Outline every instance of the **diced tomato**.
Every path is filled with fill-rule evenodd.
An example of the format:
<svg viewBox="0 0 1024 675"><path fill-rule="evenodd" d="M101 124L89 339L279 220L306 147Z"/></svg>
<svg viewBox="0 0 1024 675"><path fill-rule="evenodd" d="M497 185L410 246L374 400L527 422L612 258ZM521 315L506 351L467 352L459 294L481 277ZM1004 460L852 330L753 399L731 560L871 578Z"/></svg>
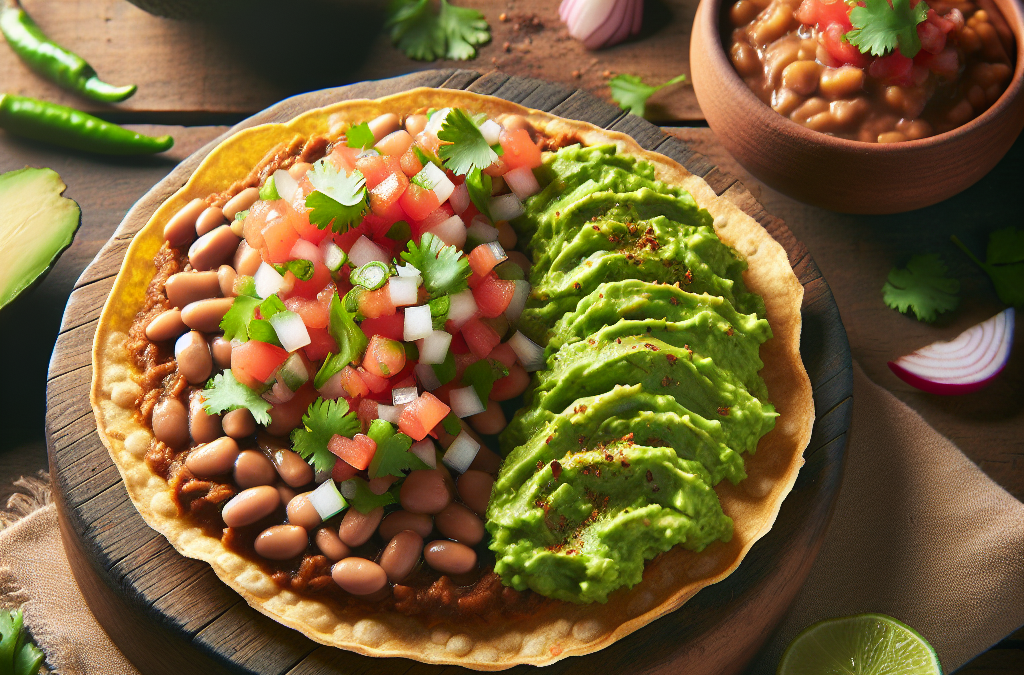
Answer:
<svg viewBox="0 0 1024 675"><path fill-rule="evenodd" d="M336 462L332 470L332 479L336 482L343 482L352 478L358 474L359 470L349 464L345 461L339 458Z"/></svg>
<svg viewBox="0 0 1024 675"><path fill-rule="evenodd" d="M358 307L363 316L369 319L395 315L396 309L391 300L390 293L387 284L380 289L373 291L365 291L360 294L358 300Z"/></svg>
<svg viewBox="0 0 1024 675"><path fill-rule="evenodd" d="M368 429L369 425L374 419L378 419L378 402L370 399L364 399L359 402L357 409L357 416L361 421L363 429Z"/></svg>
<svg viewBox="0 0 1024 675"><path fill-rule="evenodd" d="M929 20L918 24L916 28L918 36L921 42L921 50L933 54L938 54L944 49L946 42L946 34L938 24ZM935 14L934 10L929 10L929 18Z"/></svg>
<svg viewBox="0 0 1024 675"><path fill-rule="evenodd" d="M345 366L342 370L339 375L342 387L351 398L358 398L366 396L371 392L365 381L356 369L351 366Z"/></svg>
<svg viewBox="0 0 1024 675"><path fill-rule="evenodd" d="M397 173L404 175L399 158L382 155L369 155L358 158L355 163L357 168L365 177L367 189L371 190L384 181L389 175Z"/></svg>
<svg viewBox="0 0 1024 675"><path fill-rule="evenodd" d="M822 37L823 45L831 58L835 60L838 65L848 64L863 68L867 66L870 60L868 56L861 53L857 47L844 40L844 36L848 29L837 23L833 23L826 28Z"/></svg>
<svg viewBox="0 0 1024 675"><path fill-rule="evenodd" d="M370 395L379 394L390 387L388 379L369 372L360 366L356 371L368 388Z"/></svg>
<svg viewBox="0 0 1024 675"><path fill-rule="evenodd" d="M491 272L495 266L507 258L507 256L500 258L496 257L492 248L488 246L476 246L470 253L468 257L470 266L476 275L484 276Z"/></svg>
<svg viewBox="0 0 1024 675"><path fill-rule="evenodd" d="M470 289L474 289L480 285L484 278L484 276L478 274L474 271L471 271L471 273L467 279L467 283ZM493 273L496 277L496 273L490 272L489 274Z"/></svg>
<svg viewBox="0 0 1024 675"><path fill-rule="evenodd" d="M322 262L314 262L314 275L307 281L296 279L294 286L290 294L292 296L300 296L306 298L315 298L326 286L331 280L331 276L330 272Z"/></svg>
<svg viewBox="0 0 1024 675"><path fill-rule="evenodd" d="M412 146L413 139L409 132L403 129L401 129L384 137L375 145L375 149L385 155L397 157L401 158Z"/></svg>
<svg viewBox="0 0 1024 675"><path fill-rule="evenodd" d="M915 65L926 68L927 70L947 78L955 78L959 70L960 61L956 48L949 44L943 51L937 54L933 54L923 50L918 53L914 60Z"/></svg>
<svg viewBox="0 0 1024 675"><path fill-rule="evenodd" d="M502 130L499 141L504 152L502 158L509 169L524 167L535 168L541 166L541 149L534 143L526 129L516 129L512 130Z"/></svg>
<svg viewBox="0 0 1024 675"><path fill-rule="evenodd" d="M253 204L243 222L243 234L249 246L255 249L261 249L264 245L263 229L270 223L275 222L281 219L283 210L289 206L284 200L266 201L261 200Z"/></svg>
<svg viewBox="0 0 1024 675"><path fill-rule="evenodd" d="M480 358L486 358L490 353L500 342L500 337L495 330L483 322L479 319L474 318L467 321L463 327L461 332L471 352Z"/></svg>
<svg viewBox="0 0 1024 675"><path fill-rule="evenodd" d="M489 318L496 318L502 315L508 307L515 292L515 282L511 280L503 280L498 278L495 273L490 272L472 292L482 316Z"/></svg>
<svg viewBox="0 0 1024 675"><path fill-rule="evenodd" d="M517 361L517 355L510 345L506 342L498 345L494 348L488 356L489 358L497 360L508 368L511 368Z"/></svg>
<svg viewBox="0 0 1024 675"><path fill-rule="evenodd" d="M300 425L302 416L306 413L309 407L319 395L311 380L294 392L294 396L286 402L280 403L272 407L269 413L271 417L271 423L267 428L268 433L277 436L285 436L293 429Z"/></svg>
<svg viewBox="0 0 1024 675"><path fill-rule="evenodd" d="M386 378L396 375L406 366L406 356L403 344L399 341L387 338L380 335L374 335L369 341L362 365L368 372L382 378Z"/></svg>
<svg viewBox="0 0 1024 675"><path fill-rule="evenodd" d="M356 167L356 159L362 150L355 148L351 148L344 144L336 144L327 159L340 171L345 171L346 175L351 173Z"/></svg>
<svg viewBox="0 0 1024 675"><path fill-rule="evenodd" d="M287 298L284 302L286 308L300 315L305 325L310 329L322 329L327 327L329 320L329 314L328 310L321 302L301 297L296 296Z"/></svg>
<svg viewBox="0 0 1024 675"><path fill-rule="evenodd" d="M461 332L455 328L450 322L446 322L446 328L453 336L450 346L450 350L454 355L469 353L469 348L467 343Z"/></svg>
<svg viewBox="0 0 1024 675"><path fill-rule="evenodd" d="M400 197L404 194L409 184L408 179L402 172L391 174L370 191L370 206L373 213L379 216L385 221L392 223L404 219L406 215L399 202Z"/></svg>
<svg viewBox="0 0 1024 675"><path fill-rule="evenodd" d="M868 68L868 74L877 79L892 83L906 85L910 84L914 61L897 50L875 59Z"/></svg>
<svg viewBox="0 0 1024 675"><path fill-rule="evenodd" d="M314 224L310 223L308 216L309 210L303 209L294 209L296 216L293 221L293 226L303 240L319 245L331 232L330 228L326 226L322 229Z"/></svg>
<svg viewBox="0 0 1024 675"><path fill-rule="evenodd" d="M372 438L360 433L351 438L335 434L328 442L328 450L353 467L358 470L363 470L368 467L376 450L376 443Z"/></svg>
<svg viewBox="0 0 1024 675"><path fill-rule="evenodd" d="M418 221L424 220L429 214L440 206L440 201L435 193L431 190L425 189L411 182L408 187L402 195L399 201L401 206L411 219Z"/></svg>
<svg viewBox="0 0 1024 675"><path fill-rule="evenodd" d="M281 347L254 340L250 340L232 348L231 353L231 369L234 376L239 382L254 389L259 389L270 380L272 376L288 357L288 352Z"/></svg>
<svg viewBox="0 0 1024 675"><path fill-rule="evenodd" d="M320 361L326 358L329 353L337 353L337 345L326 328L308 328L308 333L311 341L309 345L305 346L303 350L306 356L313 361Z"/></svg>
<svg viewBox="0 0 1024 675"><path fill-rule="evenodd" d="M422 170L423 165L414 149L411 147L400 157L400 164L404 173L409 177L414 176Z"/></svg>
<svg viewBox="0 0 1024 675"><path fill-rule="evenodd" d="M368 318L361 323L360 327L367 336L379 335L383 337L398 341L404 340L404 315L401 311L394 314L386 317Z"/></svg>
<svg viewBox="0 0 1024 675"><path fill-rule="evenodd" d="M264 245L261 250L267 262L276 263L281 263L289 260L290 251L299 238L299 234L287 219L279 218L268 224L263 231Z"/></svg>
<svg viewBox="0 0 1024 675"><path fill-rule="evenodd" d="M509 375L505 377L495 380L490 396L491 400L502 401L508 400L523 393L530 381L530 376L520 364L514 364L509 367Z"/></svg>
<svg viewBox="0 0 1024 675"><path fill-rule="evenodd" d="M412 234L417 238L423 235L422 233L447 220L454 215L454 210L448 202L446 202L437 208L429 213L423 220L414 221L412 224Z"/></svg>
<svg viewBox="0 0 1024 675"><path fill-rule="evenodd" d="M507 163L504 156L499 156L492 164L483 170L483 173L494 178L501 176L508 172L512 168Z"/></svg>
<svg viewBox="0 0 1024 675"><path fill-rule="evenodd" d="M400 430L417 441L424 439L430 431L450 413L450 408L429 392L424 392L418 398L407 405L401 412L398 425Z"/></svg>
<svg viewBox="0 0 1024 675"><path fill-rule="evenodd" d="M333 235L335 242L344 252L348 253L355 242L359 237L364 235L368 237L372 235L371 226L365 221L355 228L351 228L344 232Z"/></svg>
<svg viewBox="0 0 1024 675"><path fill-rule="evenodd" d="M410 376L403 377L391 378L394 380L393 389L399 389L412 387L417 385L414 377ZM407 364L407 368L402 370L404 372L411 372Z"/></svg>

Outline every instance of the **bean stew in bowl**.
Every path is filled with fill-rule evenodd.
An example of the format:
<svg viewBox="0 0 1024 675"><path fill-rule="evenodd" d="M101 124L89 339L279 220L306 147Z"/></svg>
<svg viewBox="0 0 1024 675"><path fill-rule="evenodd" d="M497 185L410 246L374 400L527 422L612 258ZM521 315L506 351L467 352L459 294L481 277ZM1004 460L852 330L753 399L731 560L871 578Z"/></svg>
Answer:
<svg viewBox="0 0 1024 675"><path fill-rule="evenodd" d="M698 8L691 45L694 89L711 128L745 168L774 188L803 201L835 210L858 213L893 213L922 207L944 200L976 182L1000 160L1024 126L1024 72L1018 57L1024 25L1021 7L1015 0L835 0L705 0Z"/></svg>

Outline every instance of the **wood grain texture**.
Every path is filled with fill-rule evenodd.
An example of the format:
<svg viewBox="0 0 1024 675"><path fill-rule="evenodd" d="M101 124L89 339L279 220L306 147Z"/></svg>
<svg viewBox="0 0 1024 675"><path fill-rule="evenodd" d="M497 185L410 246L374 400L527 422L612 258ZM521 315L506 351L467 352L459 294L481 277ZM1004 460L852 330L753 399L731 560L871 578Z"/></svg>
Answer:
<svg viewBox="0 0 1024 675"><path fill-rule="evenodd" d="M440 668L397 659L379 660L323 647L255 612L217 580L207 565L181 557L144 524L127 497L109 456L97 437L88 398L91 375L90 350L100 305L111 284L131 234L142 226L157 205L182 184L211 144L180 166L134 207L118 230L78 282L70 300L52 360L48 389L47 435L59 511L75 573L97 615L119 647L146 673L175 673L183 670L177 656L198 653L205 672L285 673L440 672ZM829 518L839 484L852 404L852 373L848 342L831 292L808 253L781 221L767 214L743 188L724 175L716 185L782 242L805 289L802 352L814 389L818 419L796 487L783 504L776 526L753 548L737 572L721 583L705 589L680 609L597 654L561 661L548 670L561 673L588 671L662 673L676 672L684 663L692 673L737 673L767 638L808 574ZM457 87L518 101L541 101L555 114L586 120L633 134L644 145L681 159L696 172L711 173L715 166L676 139L668 138L650 124L601 103L587 94L532 80L495 74L478 77L462 71L435 71L306 95L277 105L246 124L287 119L308 108L344 98L383 95L421 85ZM153 658L169 649L175 651L174 658Z"/></svg>

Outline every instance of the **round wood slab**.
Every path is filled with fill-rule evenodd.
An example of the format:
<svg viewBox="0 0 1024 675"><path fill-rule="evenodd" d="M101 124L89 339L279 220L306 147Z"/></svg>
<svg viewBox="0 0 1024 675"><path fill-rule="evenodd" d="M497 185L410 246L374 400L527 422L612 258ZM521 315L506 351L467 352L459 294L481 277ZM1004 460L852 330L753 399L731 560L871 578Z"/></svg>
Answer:
<svg viewBox="0 0 1024 675"><path fill-rule="evenodd" d="M265 675L328 673L437 673L447 669L400 659L374 659L317 644L255 611L217 579L207 564L182 557L138 515L97 432L89 399L92 345L98 318L131 239L163 201L182 185L220 138L191 156L139 201L77 283L66 310L48 375L46 428L51 472L65 548L80 587L98 620L125 655L145 674L214 673L257 673ZM467 89L629 134L643 146L678 161L756 219L783 245L804 288L802 355L813 386L817 417L803 468L771 531L753 547L737 571L724 581L703 590L679 609L598 653L561 661L546 670L559 673L600 672L726 674L740 672L770 635L804 581L817 554L839 487L852 404L852 374L849 344L830 290L805 248L780 220L769 215L737 181L655 126L581 92L533 79L459 70L437 70L305 94L284 101L239 124L231 132L260 123L285 121L304 111L343 99L374 98L421 86Z"/></svg>

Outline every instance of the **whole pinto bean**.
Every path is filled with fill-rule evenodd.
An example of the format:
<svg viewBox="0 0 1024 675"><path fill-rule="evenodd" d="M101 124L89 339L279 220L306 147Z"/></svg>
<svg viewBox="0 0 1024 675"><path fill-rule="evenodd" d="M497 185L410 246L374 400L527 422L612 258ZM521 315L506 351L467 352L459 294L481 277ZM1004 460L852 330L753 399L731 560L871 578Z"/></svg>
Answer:
<svg viewBox="0 0 1024 675"><path fill-rule="evenodd" d="M196 476L202 478L214 477L232 472L240 451L235 440L226 435L216 440L193 449L187 456L185 460L186 467Z"/></svg>
<svg viewBox="0 0 1024 675"><path fill-rule="evenodd" d="M322 518L308 498L310 493L305 493L299 494L289 501L286 509L289 523L303 527L308 531L314 529L322 523Z"/></svg>
<svg viewBox="0 0 1024 675"><path fill-rule="evenodd" d="M221 369L229 369L231 362L231 352L232 346L230 341L221 336L217 336L212 339L210 343L212 355L216 366Z"/></svg>
<svg viewBox="0 0 1024 675"><path fill-rule="evenodd" d="M377 564L367 559L355 557L348 557L334 564L332 571L332 576L335 582L344 590L353 595L362 596L371 595L383 589L387 582L387 576L384 570Z"/></svg>
<svg viewBox="0 0 1024 675"><path fill-rule="evenodd" d="M224 217L229 220L233 220L237 213L247 210L259 199L259 189L255 187L250 187L243 190L229 200L224 206L222 210Z"/></svg>
<svg viewBox="0 0 1024 675"><path fill-rule="evenodd" d="M213 368L213 360L208 343L201 333L194 330L179 337L175 344L175 357L179 371L190 384L197 385L205 382L209 377Z"/></svg>
<svg viewBox="0 0 1024 675"><path fill-rule="evenodd" d="M277 473L272 463L262 452L255 450L243 450L237 458L234 467L233 476L235 483L244 489L257 486L272 485L278 477Z"/></svg>
<svg viewBox="0 0 1024 675"><path fill-rule="evenodd" d="M200 391L195 391L190 395L189 412L189 430L193 441L197 443L208 443L214 441L222 435L221 419L220 415L206 413L204 402Z"/></svg>
<svg viewBox="0 0 1024 675"><path fill-rule="evenodd" d="M280 504L280 497L276 489L271 486L265 485L250 488L243 490L225 504L222 513L223 522L229 527L241 527L252 524L273 513Z"/></svg>
<svg viewBox="0 0 1024 675"><path fill-rule="evenodd" d="M165 283L165 291L170 302L177 308L182 308L189 304L203 299L221 297L220 287L217 272L192 272L181 272L170 276Z"/></svg>
<svg viewBox="0 0 1024 675"><path fill-rule="evenodd" d="M507 425L507 420L500 404L493 400L487 400L485 411L467 418L470 424L479 434L492 435L500 433Z"/></svg>
<svg viewBox="0 0 1024 675"><path fill-rule="evenodd" d="M306 485L313 481L314 473L312 467L293 451L281 448L273 451L271 459L283 481L290 486L296 488Z"/></svg>
<svg viewBox="0 0 1024 675"><path fill-rule="evenodd" d="M386 113L370 121L368 125L374 137L376 143L386 136L401 128L401 122L398 116L393 113Z"/></svg>
<svg viewBox="0 0 1024 675"><path fill-rule="evenodd" d="M383 516L383 507L378 507L365 514L353 508L348 509L343 518L339 530L339 538L346 544L352 547L360 546L369 540L379 525Z"/></svg>
<svg viewBox="0 0 1024 675"><path fill-rule="evenodd" d="M237 248L232 261L232 266L236 271L238 275L253 276L259 268L262 263L262 258L259 250L249 246L247 242L243 240Z"/></svg>
<svg viewBox="0 0 1024 675"><path fill-rule="evenodd" d="M219 226L225 223L225 216L221 208L215 206L211 206L204 210L199 216L196 221L196 232L200 237L210 232Z"/></svg>
<svg viewBox="0 0 1024 675"><path fill-rule="evenodd" d="M189 260L195 270L205 271L214 269L227 260L234 254L240 241L239 237L233 233L228 225L221 225L199 238L190 246L188 254Z"/></svg>
<svg viewBox="0 0 1024 675"><path fill-rule="evenodd" d="M152 319L145 329L146 338L154 342L159 342L177 338L188 330L188 328L181 319L181 312L177 309L170 309L161 313Z"/></svg>
<svg viewBox="0 0 1024 675"><path fill-rule="evenodd" d="M202 198L195 198L180 210L169 220L164 229L164 238L172 247L179 248L193 241L196 235L195 231L196 222L200 214L208 207Z"/></svg>
<svg viewBox="0 0 1024 675"><path fill-rule="evenodd" d="M315 535L315 543L322 553L329 559L333 561L338 561L351 555L351 548L342 541L332 527L323 527L318 529Z"/></svg>
<svg viewBox="0 0 1024 675"><path fill-rule="evenodd" d="M483 521L462 504L452 503L435 516L435 523L437 528L445 537L470 546L474 546L482 541L485 533Z"/></svg>
<svg viewBox="0 0 1024 675"><path fill-rule="evenodd" d="M222 424L225 434L236 439L249 437L255 432L256 424L251 412L245 408L241 408L229 412L224 415Z"/></svg>
<svg viewBox="0 0 1024 675"><path fill-rule="evenodd" d="M395 535L384 548L380 558L380 566L385 572L389 580L394 583L399 583L409 576L419 563L420 555L423 550L423 538L417 533L411 530L404 530Z"/></svg>
<svg viewBox="0 0 1024 675"><path fill-rule="evenodd" d="M443 510L451 501L451 494L442 472L435 470L416 470L411 472L403 483L400 489L399 498L403 509L412 513L425 514L436 514Z"/></svg>
<svg viewBox="0 0 1024 675"><path fill-rule="evenodd" d="M433 520L429 514L416 514L402 510L389 513L382 521L379 528L380 535L386 541L390 541L395 535L404 530L411 530L420 535L424 539L430 535L433 530Z"/></svg>
<svg viewBox="0 0 1024 675"><path fill-rule="evenodd" d="M442 573L451 575L464 574L475 568L477 561L477 554L472 548L457 542L441 540L437 540L427 545L423 551L423 558L429 566Z"/></svg>
<svg viewBox="0 0 1024 675"><path fill-rule="evenodd" d="M295 525L286 524L269 527L258 535L254 543L254 547L258 555L271 560L285 560L297 557L304 551L308 544L308 535L305 529Z"/></svg>
<svg viewBox="0 0 1024 675"><path fill-rule="evenodd" d="M218 268L217 273L221 295L225 297L233 297L238 294L234 291L234 287L237 275L233 267L229 265L222 265Z"/></svg>
<svg viewBox="0 0 1024 675"><path fill-rule="evenodd" d="M234 298L211 298L190 303L182 309L182 320L192 329L206 333L218 332L220 328L220 322L231 306Z"/></svg>
<svg viewBox="0 0 1024 675"><path fill-rule="evenodd" d="M188 414L183 403L176 398L164 398L155 405L152 414L152 427L155 438L173 448L180 448L189 441Z"/></svg>
<svg viewBox="0 0 1024 675"><path fill-rule="evenodd" d="M462 502L479 515L483 516L486 511L495 477L483 471L469 469L458 478L457 489Z"/></svg>

